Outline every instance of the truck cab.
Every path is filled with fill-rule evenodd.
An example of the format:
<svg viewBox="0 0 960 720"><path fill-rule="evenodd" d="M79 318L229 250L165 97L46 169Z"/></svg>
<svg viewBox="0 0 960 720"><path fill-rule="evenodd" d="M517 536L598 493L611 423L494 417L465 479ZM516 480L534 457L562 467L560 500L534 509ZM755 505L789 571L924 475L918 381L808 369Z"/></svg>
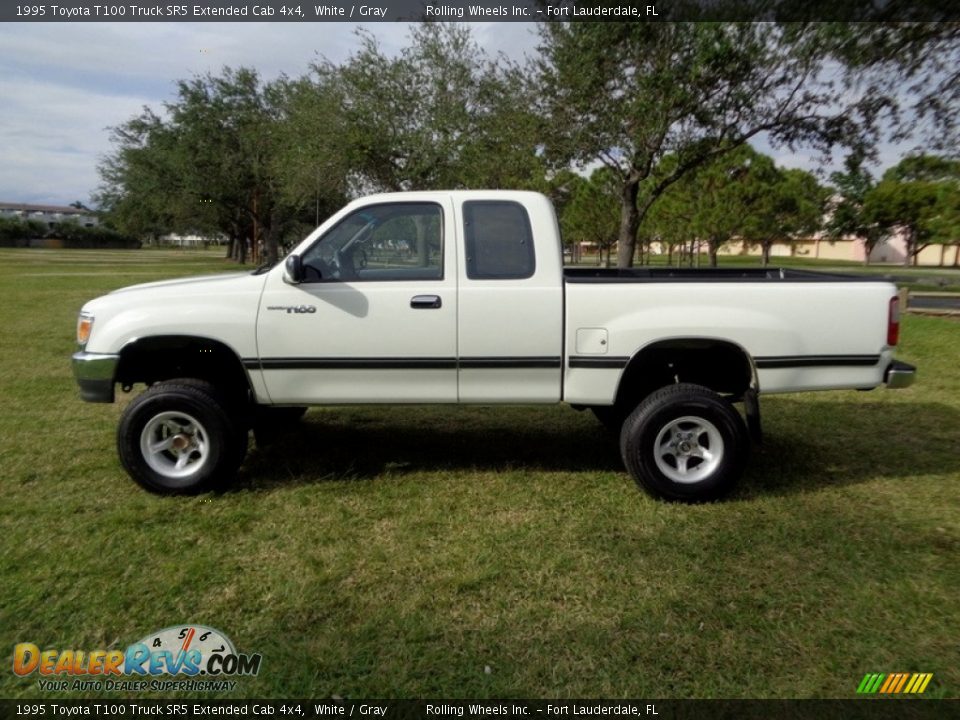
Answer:
<svg viewBox="0 0 960 720"><path fill-rule="evenodd" d="M559 233L550 201L537 193L488 191L373 196L351 204L318 229L279 267L266 276L256 328L260 356L243 359L249 369L259 373L258 394L271 403L454 403L458 402L555 403L561 399L563 332L563 280Z"/></svg>

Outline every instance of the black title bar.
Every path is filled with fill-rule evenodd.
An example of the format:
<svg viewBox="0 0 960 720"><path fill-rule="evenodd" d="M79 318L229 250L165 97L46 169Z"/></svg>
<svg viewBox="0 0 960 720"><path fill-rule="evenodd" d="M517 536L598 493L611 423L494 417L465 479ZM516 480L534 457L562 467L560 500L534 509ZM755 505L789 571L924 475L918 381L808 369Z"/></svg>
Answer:
<svg viewBox="0 0 960 720"><path fill-rule="evenodd" d="M508 22L624 21L639 22L688 21L917 21L932 22L960 20L960 0L733 0L546 0L444 0L436 2L421 0L371 0L367 1L317 0L307 3L296 0L224 1L197 0L180 3L156 2L108 2L92 0L65 0L56 3L45 2L1 3L0 21L13 22L401 22L409 21Z"/></svg>

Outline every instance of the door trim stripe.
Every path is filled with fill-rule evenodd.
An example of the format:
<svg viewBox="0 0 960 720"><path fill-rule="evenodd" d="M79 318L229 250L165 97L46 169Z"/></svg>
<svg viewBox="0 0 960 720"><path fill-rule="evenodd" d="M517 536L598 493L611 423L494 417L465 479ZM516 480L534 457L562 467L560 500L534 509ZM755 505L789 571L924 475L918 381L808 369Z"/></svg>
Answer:
<svg viewBox="0 0 960 720"><path fill-rule="evenodd" d="M249 369L276 370L307 369L378 369L382 370L409 369L458 369L560 368L563 360L558 356L522 356L512 357L500 356L498 357L467 357L459 359L453 358L406 358L319 358L297 357L286 358L280 357L258 359L254 358L243 359L243 366Z"/></svg>

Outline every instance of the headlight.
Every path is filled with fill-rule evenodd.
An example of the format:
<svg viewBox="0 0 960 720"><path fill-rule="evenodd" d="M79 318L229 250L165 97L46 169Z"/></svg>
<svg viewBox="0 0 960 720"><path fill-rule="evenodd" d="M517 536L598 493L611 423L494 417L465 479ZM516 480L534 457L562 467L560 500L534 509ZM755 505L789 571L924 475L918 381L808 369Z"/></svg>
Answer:
<svg viewBox="0 0 960 720"><path fill-rule="evenodd" d="M81 313L78 319L77 328L77 342L80 346L84 346L88 341L93 328L94 318L92 315Z"/></svg>

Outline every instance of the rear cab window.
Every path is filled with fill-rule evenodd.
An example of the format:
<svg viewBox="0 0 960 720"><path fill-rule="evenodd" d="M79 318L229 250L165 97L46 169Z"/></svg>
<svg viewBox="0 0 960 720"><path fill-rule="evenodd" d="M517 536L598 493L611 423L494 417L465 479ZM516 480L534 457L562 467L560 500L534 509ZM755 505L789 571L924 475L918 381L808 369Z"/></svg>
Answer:
<svg viewBox="0 0 960 720"><path fill-rule="evenodd" d="M468 201L463 203L464 233L466 256L466 275L470 279L509 280L531 278L536 268L534 245L530 221L526 208L515 201L493 201Z"/></svg>

